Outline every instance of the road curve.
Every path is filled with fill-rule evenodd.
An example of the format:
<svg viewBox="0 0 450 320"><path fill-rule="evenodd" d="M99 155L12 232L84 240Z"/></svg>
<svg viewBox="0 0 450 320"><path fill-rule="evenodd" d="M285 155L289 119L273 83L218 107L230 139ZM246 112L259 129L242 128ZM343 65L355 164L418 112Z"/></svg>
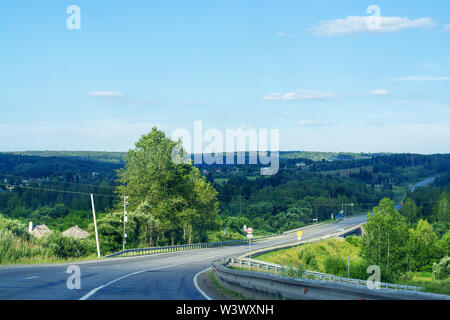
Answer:
<svg viewBox="0 0 450 320"><path fill-rule="evenodd" d="M197 273L209 267L212 261L228 257L235 257L247 251L248 245L211 248L134 257L112 258L74 263L0 266L0 300L24 300L31 299L46 300L50 299L67 300L117 299L124 300L132 299L137 300L201 300L206 299L196 287L193 280ZM329 234L339 229L365 221L366 215L348 218L336 224L324 224L303 231L303 239L305 240ZM296 233L284 235L252 243L252 248L257 249L295 242ZM81 271L81 289L68 289L67 282L70 275L65 272L70 265L77 265Z"/></svg>

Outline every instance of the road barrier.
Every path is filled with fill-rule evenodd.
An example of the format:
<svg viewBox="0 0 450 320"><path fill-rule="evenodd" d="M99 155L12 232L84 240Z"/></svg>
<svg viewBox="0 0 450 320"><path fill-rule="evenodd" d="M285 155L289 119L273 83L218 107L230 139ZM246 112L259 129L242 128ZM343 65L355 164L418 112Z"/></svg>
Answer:
<svg viewBox="0 0 450 320"><path fill-rule="evenodd" d="M329 275L311 272L307 272L303 278L296 278L270 273L270 270L281 271L278 266L268 263L256 263L253 261L248 261L236 259L225 259L227 260L217 261L212 263L212 267L221 286L236 292L247 298L257 299L259 300L264 299L327 300L364 300L368 299L385 300L450 300L450 296L431 293L415 292L412 286L404 286L392 284L382 284L386 287L380 289L367 287L367 282L362 280L350 279ZM258 268L267 272L244 271L240 270L230 269L229 266L245 267L245 265Z"/></svg>
<svg viewBox="0 0 450 320"><path fill-rule="evenodd" d="M241 269L247 269L259 272L265 271L267 273L286 274L293 270L292 268L285 266L268 262L251 259L235 259L231 258L225 260L228 267L237 267ZM313 279L355 284L367 286L368 284L373 286L373 282L357 279L342 277L329 274L311 271L302 271L302 279ZM422 291L422 287L404 285L381 282L379 284L380 288L399 290Z"/></svg>
<svg viewBox="0 0 450 320"><path fill-rule="evenodd" d="M107 258L123 256L130 256L145 255L159 253L164 253L181 251L214 247L227 246L237 245L244 244L248 244L248 239L240 239L238 240L233 240L216 242L204 243L192 244L180 245L157 247L129 249L128 249L104 256ZM265 239L284 235L295 232L298 230L305 230L317 227L328 223L315 224L282 233L259 237L252 239L252 242Z"/></svg>

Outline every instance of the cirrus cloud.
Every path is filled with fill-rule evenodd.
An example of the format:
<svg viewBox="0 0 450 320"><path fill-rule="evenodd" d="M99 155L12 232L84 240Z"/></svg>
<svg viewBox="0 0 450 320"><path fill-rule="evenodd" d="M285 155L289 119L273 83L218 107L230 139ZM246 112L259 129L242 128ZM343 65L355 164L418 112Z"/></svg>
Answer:
<svg viewBox="0 0 450 320"><path fill-rule="evenodd" d="M90 96L97 97L112 98L117 97L121 97L125 96L123 94L119 92L109 91L94 91L86 93Z"/></svg>
<svg viewBox="0 0 450 320"><path fill-rule="evenodd" d="M406 17L385 17L381 16L377 17L371 16L349 16L343 19L339 19L320 21L320 22L308 30L317 35L333 36L353 34L389 32L394 32L405 29L431 27L437 26L433 19L427 17L415 19L410 19ZM374 19L379 19L379 26L376 28L371 28L370 26Z"/></svg>
<svg viewBox="0 0 450 320"><path fill-rule="evenodd" d="M289 92L285 94L277 93L271 93L264 96L262 100L321 100L332 99L338 97L339 95L335 93L330 92L326 92L311 90L298 90L296 91Z"/></svg>
<svg viewBox="0 0 450 320"><path fill-rule="evenodd" d="M441 81L450 80L450 77L444 76L437 76L417 75L411 75L413 76L409 76L391 79L390 81L435 81Z"/></svg>

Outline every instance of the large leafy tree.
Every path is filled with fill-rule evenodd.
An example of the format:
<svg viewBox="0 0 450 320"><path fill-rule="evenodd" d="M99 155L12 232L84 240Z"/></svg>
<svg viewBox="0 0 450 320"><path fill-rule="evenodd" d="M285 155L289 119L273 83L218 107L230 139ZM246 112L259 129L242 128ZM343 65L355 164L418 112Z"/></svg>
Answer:
<svg viewBox="0 0 450 320"><path fill-rule="evenodd" d="M367 261L372 264L378 265L385 274L383 278L388 279L397 275L406 269L406 261L405 257L406 249L406 245L408 238L408 232L406 224L400 215L394 207L394 202L387 198L380 200L379 206L374 208L374 214L368 214L366 225L364 227L362 254Z"/></svg>
<svg viewBox="0 0 450 320"><path fill-rule="evenodd" d="M143 135L135 145L135 148L128 151L125 157L125 168L119 171L119 180L121 184L116 193L129 196L129 209L132 215L134 211L138 216L144 235L140 238L148 244L168 242L172 244L183 239L192 242L194 232L197 236L195 240L206 240L206 229L211 227L218 210L218 206L216 202L216 192L200 173L198 169L189 164L183 163L177 163L172 160L173 151L180 149L180 142L175 142L171 140L161 131L154 127L150 133Z"/></svg>
<svg viewBox="0 0 450 320"><path fill-rule="evenodd" d="M418 213L418 208L414 200L408 197L402 207L401 212L405 217L409 225L413 224L416 221Z"/></svg>
<svg viewBox="0 0 450 320"><path fill-rule="evenodd" d="M407 248L408 248L407 253L409 269L412 271L431 271L433 263L438 262L443 255L441 248L438 245L438 238L430 224L425 220L420 219L416 229L411 229Z"/></svg>

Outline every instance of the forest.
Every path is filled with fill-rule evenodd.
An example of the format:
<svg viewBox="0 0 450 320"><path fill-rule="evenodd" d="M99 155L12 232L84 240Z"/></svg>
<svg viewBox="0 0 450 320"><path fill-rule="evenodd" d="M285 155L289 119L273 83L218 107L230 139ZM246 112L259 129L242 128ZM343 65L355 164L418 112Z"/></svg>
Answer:
<svg viewBox="0 0 450 320"><path fill-rule="evenodd" d="M0 153L0 212L5 217L15 219L23 223L46 224L50 229L61 232L75 224L93 233L92 216L89 194L94 194L103 251L112 252L122 248L123 195L130 196L127 247L164 245L243 238L243 224L254 227L256 235L272 234L312 223L314 219L324 221L336 216L344 207L344 215L370 212L385 197L404 203L412 224L423 218L428 220L438 234L442 235L448 226L438 220L437 208L442 199L449 199L450 155L313 153L309 152L280 152L280 171L274 176L259 176L259 165L192 165L174 166L169 157L169 150L175 144L156 128L138 142L135 148L126 153L55 151ZM437 177L432 185L410 191L411 184L430 177Z"/></svg>

